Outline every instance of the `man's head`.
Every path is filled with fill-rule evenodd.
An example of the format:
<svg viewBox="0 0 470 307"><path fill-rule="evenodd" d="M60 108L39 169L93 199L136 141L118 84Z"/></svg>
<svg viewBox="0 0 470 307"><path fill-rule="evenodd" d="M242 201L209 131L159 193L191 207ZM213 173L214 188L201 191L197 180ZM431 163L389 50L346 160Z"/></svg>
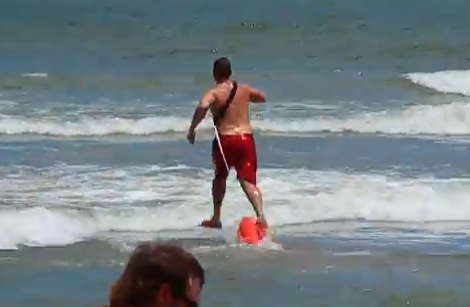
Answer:
<svg viewBox="0 0 470 307"><path fill-rule="evenodd" d="M167 244L142 244L135 249L126 266L121 276L113 286L111 291L109 307L197 307L200 293L205 281L204 270L194 256L178 246Z"/></svg>
<svg viewBox="0 0 470 307"><path fill-rule="evenodd" d="M228 58L224 57L223 57L216 59L213 64L213 74L214 80L218 82L222 82L230 78L232 72L231 68L231 64Z"/></svg>

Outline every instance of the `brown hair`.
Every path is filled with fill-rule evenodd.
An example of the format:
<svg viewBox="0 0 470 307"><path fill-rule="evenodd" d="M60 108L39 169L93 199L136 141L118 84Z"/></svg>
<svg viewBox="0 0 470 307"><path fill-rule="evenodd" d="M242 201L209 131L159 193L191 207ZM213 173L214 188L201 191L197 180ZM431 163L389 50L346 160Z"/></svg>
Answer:
<svg viewBox="0 0 470 307"><path fill-rule="evenodd" d="M213 64L213 74L216 79L220 79L221 80L230 78L232 72L230 60L226 57L221 57L217 59L216 59Z"/></svg>
<svg viewBox="0 0 470 307"><path fill-rule="evenodd" d="M122 274L112 287L109 299L109 307L144 307L149 306L154 303L158 291L163 284L169 284L174 295L178 297L186 297L186 291L190 277L198 277L201 281L201 288L205 281L204 271L199 262L191 253L187 252L180 246L169 244L144 243L140 245L135 249L128 262Z"/></svg>

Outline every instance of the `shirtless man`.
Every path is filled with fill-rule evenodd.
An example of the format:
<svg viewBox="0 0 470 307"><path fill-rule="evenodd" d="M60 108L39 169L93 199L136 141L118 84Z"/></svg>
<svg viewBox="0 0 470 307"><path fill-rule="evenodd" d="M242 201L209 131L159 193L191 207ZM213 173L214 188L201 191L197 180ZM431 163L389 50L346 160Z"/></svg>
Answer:
<svg viewBox="0 0 470 307"><path fill-rule="evenodd" d="M212 185L212 193L214 209L212 218L202 222L202 226L218 228L222 227L221 222L221 207L226 189L226 181L231 167L235 168L240 185L252 205L258 220L264 230L268 229L268 225L263 212L261 190L256 186L257 176L257 155L250 121L249 102L262 103L266 101L264 93L245 84L238 84L230 78L232 73L230 60L223 57L216 60L213 65L213 75L216 85L205 93L195 111L187 136L188 141L193 144L195 140L195 129L204 118L208 109L211 109L225 159L221 153L217 139L215 137L212 144L212 159L215 173Z"/></svg>

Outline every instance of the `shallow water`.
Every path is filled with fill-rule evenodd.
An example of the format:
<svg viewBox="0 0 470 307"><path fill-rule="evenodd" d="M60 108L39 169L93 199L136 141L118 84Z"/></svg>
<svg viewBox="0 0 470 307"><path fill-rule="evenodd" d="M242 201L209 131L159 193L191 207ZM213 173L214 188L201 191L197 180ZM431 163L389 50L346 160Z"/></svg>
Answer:
<svg viewBox="0 0 470 307"><path fill-rule="evenodd" d="M223 3L211 0L200 3L177 0L169 2L90 1L46 0L41 2L0 0L0 237L0 306L95 306L105 301L109 284L118 275L131 247L141 240L176 240L194 250L209 272L202 305L236 305L375 306L458 306L469 300L463 288L467 279L468 235L470 227L470 165L467 158L470 147L470 77L468 1L335 1L258 1ZM196 102L212 82L210 74L213 58L226 55L233 59L234 79L257 86L267 92L268 103L252 107L259 162L259 178L268 218L286 251L251 251L232 247L234 228L240 217L253 214L231 173L223 211L224 232L200 230L196 225L211 214L211 181L210 142L213 136L210 117L200 125L195 146L188 145L184 137Z"/></svg>
<svg viewBox="0 0 470 307"><path fill-rule="evenodd" d="M319 238L282 236L276 237L276 241L283 243L284 250L237 246L214 239L210 240L178 239L178 243L193 251L206 269L207 281L201 300L203 305L208 306L251 304L264 306L270 304L278 305L293 304L297 306L336 306L340 305L357 306L465 306L468 297L465 286L470 278L467 266L468 250L458 243L432 239L415 241L398 237L382 243L372 240L329 234ZM128 255L126 251L98 241L94 241L82 244L75 244L68 247L29 248L14 252L1 252L2 274L0 278L5 295L2 300L6 306L25 306L33 303L39 306L95 306L105 301L108 288L119 273ZM338 222L327 227L341 228ZM317 230L324 228L316 226Z"/></svg>

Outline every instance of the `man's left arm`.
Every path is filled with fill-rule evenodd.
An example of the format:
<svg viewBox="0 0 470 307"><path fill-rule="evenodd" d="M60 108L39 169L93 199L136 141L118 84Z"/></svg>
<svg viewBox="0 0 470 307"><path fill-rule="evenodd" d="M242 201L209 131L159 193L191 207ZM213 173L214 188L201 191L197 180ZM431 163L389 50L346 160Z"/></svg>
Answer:
<svg viewBox="0 0 470 307"><path fill-rule="evenodd" d="M193 115L192 121L190 126L189 129L188 134L194 134L194 132L197 127L203 119L204 119L207 112L210 107L215 100L214 94L213 94L212 90L211 90L204 94L195 111Z"/></svg>

